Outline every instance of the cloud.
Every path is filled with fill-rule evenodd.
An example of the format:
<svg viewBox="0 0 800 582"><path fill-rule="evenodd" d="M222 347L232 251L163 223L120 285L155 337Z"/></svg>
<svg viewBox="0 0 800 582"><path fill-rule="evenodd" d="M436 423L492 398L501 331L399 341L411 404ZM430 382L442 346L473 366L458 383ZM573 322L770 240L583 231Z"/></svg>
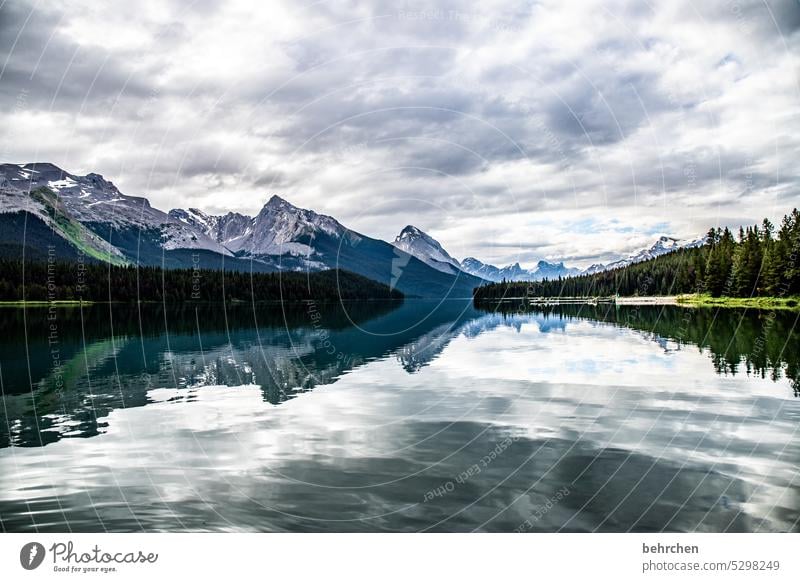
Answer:
<svg viewBox="0 0 800 582"><path fill-rule="evenodd" d="M2 161L51 161L72 172L102 172L131 195L147 195L158 208L198 207L215 212L231 210L256 213L273 192L329 215L368 235L390 240L408 222L430 231L457 257L473 256L503 264L519 260L528 266L541 258L587 263L647 246L657 223L674 236L697 236L711 225L758 221L766 214L775 219L796 203L800 174L793 165L800 151L800 6L795 0L747 0L646 4L624 0L583 3L490 1L468 8L456 1L295 3L277 0L256 7L244 0L178 2L149 0L129 6L108 6L83 0L47 5L21 0L0 6L0 112ZM589 218L595 219L593 231L578 227Z"/></svg>

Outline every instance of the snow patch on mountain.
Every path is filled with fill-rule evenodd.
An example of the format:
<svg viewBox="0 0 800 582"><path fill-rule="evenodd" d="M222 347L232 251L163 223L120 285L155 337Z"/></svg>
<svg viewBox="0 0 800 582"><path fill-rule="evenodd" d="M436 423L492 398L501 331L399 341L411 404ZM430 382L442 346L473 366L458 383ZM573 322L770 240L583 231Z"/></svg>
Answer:
<svg viewBox="0 0 800 582"><path fill-rule="evenodd" d="M56 233L95 258L102 257L113 262L124 263L124 256L118 249L74 219L69 213L53 189L38 191L33 194L24 189L26 180L31 176L33 172L23 170L18 172L18 178L9 180L3 172L4 166L0 166L0 213L26 212L40 219Z"/></svg>
<svg viewBox="0 0 800 582"><path fill-rule="evenodd" d="M213 215L207 214L196 208L185 209L173 209L168 213L172 218L202 232L234 253L241 251L246 237L253 232L253 218L242 214L231 212L224 215Z"/></svg>
<svg viewBox="0 0 800 582"><path fill-rule="evenodd" d="M605 270L605 265L599 263L595 263L584 269L583 274L593 274Z"/></svg>
<svg viewBox="0 0 800 582"><path fill-rule="evenodd" d="M346 233L347 229L332 217L319 214L313 211L299 208L276 195L271 197L259 213L254 217L232 212L222 215L210 215L193 208L187 210L179 209L171 210L169 214L173 220L201 232L230 251L240 256L275 256L288 255L307 258L306 267L314 269L324 267L324 263L310 258L315 254L314 241L323 235L338 238Z"/></svg>
<svg viewBox="0 0 800 582"><path fill-rule="evenodd" d="M652 246L633 253L627 257L610 263L605 265L593 265L589 268L601 267L591 272L596 272L621 268L636 263L646 261L665 254L673 252L682 248L693 248L701 246L706 243L706 238L704 237L687 241L667 236L660 236ZM588 269L583 272L589 273Z"/></svg>
<svg viewBox="0 0 800 582"><path fill-rule="evenodd" d="M537 267L530 272L534 280L551 279L556 279L560 277L566 277L580 274L581 270L573 267L566 267L564 262L552 263L541 260L537 263Z"/></svg>
<svg viewBox="0 0 800 582"><path fill-rule="evenodd" d="M313 242L318 236L325 235L341 238L347 230L334 219L309 210L299 208L277 196L273 196L253 220L250 227L245 229L235 240L236 248L250 255L279 255L288 254L298 256L309 256L314 253ZM227 243L232 244L234 240Z"/></svg>
<svg viewBox="0 0 800 582"><path fill-rule="evenodd" d="M457 274L461 268L460 262L450 256L438 241L413 225L407 225L394 240L393 245L397 248L417 258L437 270L450 274Z"/></svg>
<svg viewBox="0 0 800 582"><path fill-rule="evenodd" d="M468 273L486 280L496 282L502 280L502 277L499 275L500 269L493 265L487 264L473 257L466 257L461 263L461 269Z"/></svg>
<svg viewBox="0 0 800 582"><path fill-rule="evenodd" d="M494 282L505 281L535 281L545 279L555 279L580 274L580 269L565 266L563 262L553 263L545 261L539 261L534 269L525 269L518 262L501 268L482 262L470 256L461 263L461 268L466 272Z"/></svg>
<svg viewBox="0 0 800 582"><path fill-rule="evenodd" d="M165 249L204 249L231 256L231 252L201 231L189 225L176 220L169 215L152 207L146 198L123 195L113 183L93 172L83 176L73 175L49 163L22 164L0 164L0 174L17 194L4 194L0 207L5 212L21 210L30 211L31 204L30 193L43 187L57 194L61 212L80 223L109 226L119 230L123 229L152 230L159 232ZM35 212L40 217L42 212Z"/></svg>

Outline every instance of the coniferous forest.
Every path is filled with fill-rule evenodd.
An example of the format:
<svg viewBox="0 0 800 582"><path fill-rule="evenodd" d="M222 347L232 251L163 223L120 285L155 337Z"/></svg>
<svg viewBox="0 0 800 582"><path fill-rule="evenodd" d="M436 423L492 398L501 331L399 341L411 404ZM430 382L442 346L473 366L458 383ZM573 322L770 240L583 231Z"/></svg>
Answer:
<svg viewBox="0 0 800 582"><path fill-rule="evenodd" d="M500 282L477 288L474 292L475 300L489 300L513 297L588 297L672 295L694 293L707 293L714 297L791 297L800 293L800 213L796 208L784 217L777 228L766 218L760 225L743 228L735 235L728 229L709 229L704 246L682 249L642 262L616 269L587 275L530 282Z"/></svg>
<svg viewBox="0 0 800 582"><path fill-rule="evenodd" d="M255 273L206 269L164 269L157 267L116 266L95 262L89 263L36 261L24 263L18 260L0 259L0 301L55 301L130 302L141 301L175 303L189 301L211 302L252 301L266 301L399 299L404 295L397 290L359 275L341 270L332 270L310 273L301 272Z"/></svg>

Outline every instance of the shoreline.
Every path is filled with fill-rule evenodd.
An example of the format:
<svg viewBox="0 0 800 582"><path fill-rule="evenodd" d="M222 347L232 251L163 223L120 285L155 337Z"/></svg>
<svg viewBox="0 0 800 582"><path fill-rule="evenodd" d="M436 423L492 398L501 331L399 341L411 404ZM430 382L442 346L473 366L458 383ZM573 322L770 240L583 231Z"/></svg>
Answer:
<svg viewBox="0 0 800 582"><path fill-rule="evenodd" d="M19 307L23 308L34 307L75 307L101 305L112 305L119 306L126 305L133 306L146 305L189 306L212 305L274 305L316 303L385 302L402 302L408 298L343 298L307 299L275 299L251 301L241 300L217 301L202 301L198 300L180 301L157 301L151 300L129 301L115 301L59 300L50 301L44 300L22 300L0 301L0 307Z"/></svg>
<svg viewBox="0 0 800 582"><path fill-rule="evenodd" d="M775 310L800 310L800 297L795 296L787 297L750 297L746 298L730 297L712 297L706 294L681 294L666 296L591 297L509 297L501 299L486 299L485 302L506 302L527 301L531 305L603 305L642 306L673 306L689 308L707 308L714 307L721 308Z"/></svg>
<svg viewBox="0 0 800 582"><path fill-rule="evenodd" d="M789 297L748 297L744 298L734 297L712 297L706 294L687 294L676 296L676 304L681 306L696 307L753 308L751 309L782 310L800 310L800 297L793 296Z"/></svg>
<svg viewBox="0 0 800 582"><path fill-rule="evenodd" d="M635 296L631 297L617 297L615 301L617 305L631 305L635 306L644 305L654 305L658 306L667 305L680 305L679 296Z"/></svg>

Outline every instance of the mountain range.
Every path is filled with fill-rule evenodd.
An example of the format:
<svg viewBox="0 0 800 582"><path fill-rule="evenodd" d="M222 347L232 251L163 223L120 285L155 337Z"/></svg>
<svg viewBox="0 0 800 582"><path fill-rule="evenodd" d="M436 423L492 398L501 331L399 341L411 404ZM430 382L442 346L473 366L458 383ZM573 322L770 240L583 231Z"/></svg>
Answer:
<svg viewBox="0 0 800 582"><path fill-rule="evenodd" d="M410 225L404 228L395 240L395 246L415 256L430 266L445 272L463 271L490 282L511 281L534 281L594 273L620 268L635 263L645 261L682 248L689 248L704 245L705 237L689 241L682 241L673 237L662 236L651 246L636 252L626 257L607 264L595 263L584 269L566 266L563 262L551 262L540 260L533 269L525 269L518 262L504 267L499 267L485 263L474 257L468 257L461 261L454 259L433 237Z"/></svg>
<svg viewBox="0 0 800 582"><path fill-rule="evenodd" d="M36 259L51 257L70 260L94 260L120 264L154 265L171 268L196 267L261 272L290 271L313 271L342 268L394 287L407 295L428 297L471 296L472 289L488 281L549 279L624 266L685 246L675 239L662 237L652 247L608 265L593 265L586 271L540 260L535 269L526 270L517 263L500 268L470 257L460 261L451 256L438 241L413 225L405 226L392 244L350 230L334 218L295 206L278 196L272 196L255 217L232 212L222 215L209 215L196 208L162 211L152 207L146 198L124 195L114 184L99 174L73 175L50 163L0 164L0 256Z"/></svg>
<svg viewBox="0 0 800 582"><path fill-rule="evenodd" d="M581 270L577 268L565 266L563 262L553 263L540 260L534 269L524 269L518 262L504 267L499 267L484 263L473 257L469 257L462 261L462 270L493 282L498 282L503 280L512 281L521 281L550 279L580 274Z"/></svg>
<svg viewBox="0 0 800 582"><path fill-rule="evenodd" d="M483 283L481 279L459 270L451 274L438 270L387 242L369 237L348 229L332 217L297 207L274 195L255 217L234 213L218 216L207 215L197 210L173 210L168 213L153 208L146 199L122 194L115 185L98 174L73 175L49 163L0 165L0 256L35 259L100 260L120 264L156 265L171 268L207 268L263 272L344 269L392 286L409 296L438 297L451 296L470 297L473 288Z"/></svg>

